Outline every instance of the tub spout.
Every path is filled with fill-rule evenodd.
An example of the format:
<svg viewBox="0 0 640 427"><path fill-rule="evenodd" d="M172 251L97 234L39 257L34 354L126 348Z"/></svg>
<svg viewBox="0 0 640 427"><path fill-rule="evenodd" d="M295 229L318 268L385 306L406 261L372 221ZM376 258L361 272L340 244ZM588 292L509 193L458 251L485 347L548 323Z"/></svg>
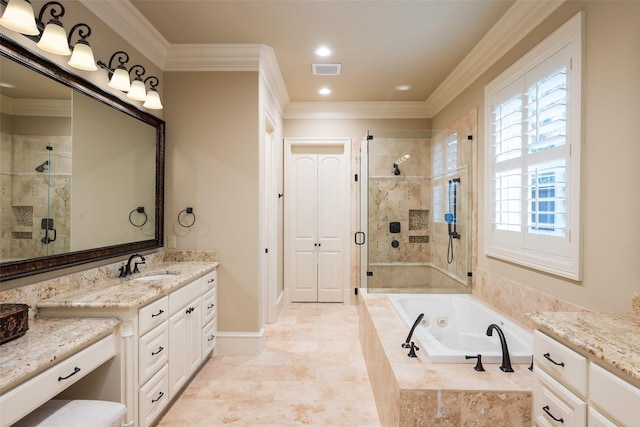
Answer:
<svg viewBox="0 0 640 427"><path fill-rule="evenodd" d="M402 345L403 348L411 348L410 340L411 340L413 334L415 329L419 323L420 323L424 316L424 313L421 313L417 318L414 323L405 341Z"/></svg>
<svg viewBox="0 0 640 427"><path fill-rule="evenodd" d="M503 372L514 372L511 365L507 343L503 332L499 326L495 324L490 324L486 332L486 336L492 336L493 329L497 331L500 340L502 351L502 364L500 368Z"/></svg>

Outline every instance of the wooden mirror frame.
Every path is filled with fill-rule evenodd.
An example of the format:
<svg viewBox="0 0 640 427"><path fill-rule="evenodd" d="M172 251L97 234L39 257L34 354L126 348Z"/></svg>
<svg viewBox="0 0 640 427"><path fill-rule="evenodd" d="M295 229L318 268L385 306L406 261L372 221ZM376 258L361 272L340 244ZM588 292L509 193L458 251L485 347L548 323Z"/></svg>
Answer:
<svg viewBox="0 0 640 427"><path fill-rule="evenodd" d="M0 54L28 68L52 79L97 101L101 102L154 127L156 131L156 153L155 238L152 239L54 255L15 261L0 264L0 282L38 274L100 260L107 259L140 251L163 247L164 221L164 161L165 139L165 121L147 112L140 110L82 78L71 73L48 60L27 49L4 35L0 33Z"/></svg>

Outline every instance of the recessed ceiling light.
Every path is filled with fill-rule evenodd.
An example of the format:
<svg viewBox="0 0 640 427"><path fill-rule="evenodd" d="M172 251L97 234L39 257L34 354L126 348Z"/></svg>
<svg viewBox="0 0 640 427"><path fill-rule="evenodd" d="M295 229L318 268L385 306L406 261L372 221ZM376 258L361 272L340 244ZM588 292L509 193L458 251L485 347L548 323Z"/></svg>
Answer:
<svg viewBox="0 0 640 427"><path fill-rule="evenodd" d="M319 89L318 93L325 96L331 94L331 89L327 88L328 87L324 87L320 89Z"/></svg>
<svg viewBox="0 0 640 427"><path fill-rule="evenodd" d="M318 56L323 57L327 57L331 55L333 53L332 50L327 47L323 46L318 48L313 52Z"/></svg>
<svg viewBox="0 0 640 427"><path fill-rule="evenodd" d="M409 84L402 84L397 86L394 88L398 91L407 91L411 89L413 87Z"/></svg>

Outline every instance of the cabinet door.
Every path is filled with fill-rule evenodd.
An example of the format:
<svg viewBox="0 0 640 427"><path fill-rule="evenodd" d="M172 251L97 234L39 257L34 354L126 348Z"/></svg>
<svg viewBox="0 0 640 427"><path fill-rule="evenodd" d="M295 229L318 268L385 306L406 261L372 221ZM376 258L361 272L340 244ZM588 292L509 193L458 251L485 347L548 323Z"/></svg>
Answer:
<svg viewBox="0 0 640 427"><path fill-rule="evenodd" d="M187 355L186 351L188 339L188 307L184 307L183 309L179 310L169 318L169 391L171 400L175 396L187 379Z"/></svg>
<svg viewBox="0 0 640 427"><path fill-rule="evenodd" d="M199 366L202 360L201 303L201 297L198 297L171 316L169 320L169 375L170 397L172 398L176 395L192 374Z"/></svg>

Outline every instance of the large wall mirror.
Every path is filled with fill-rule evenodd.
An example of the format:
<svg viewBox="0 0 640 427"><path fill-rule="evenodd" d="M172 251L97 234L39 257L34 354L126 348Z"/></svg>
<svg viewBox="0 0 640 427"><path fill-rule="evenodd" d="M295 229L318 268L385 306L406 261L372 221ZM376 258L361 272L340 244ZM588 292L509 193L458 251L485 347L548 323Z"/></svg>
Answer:
<svg viewBox="0 0 640 427"><path fill-rule="evenodd" d="M0 35L0 281L8 280L84 263L162 246L163 227L164 121L136 108Z"/></svg>

